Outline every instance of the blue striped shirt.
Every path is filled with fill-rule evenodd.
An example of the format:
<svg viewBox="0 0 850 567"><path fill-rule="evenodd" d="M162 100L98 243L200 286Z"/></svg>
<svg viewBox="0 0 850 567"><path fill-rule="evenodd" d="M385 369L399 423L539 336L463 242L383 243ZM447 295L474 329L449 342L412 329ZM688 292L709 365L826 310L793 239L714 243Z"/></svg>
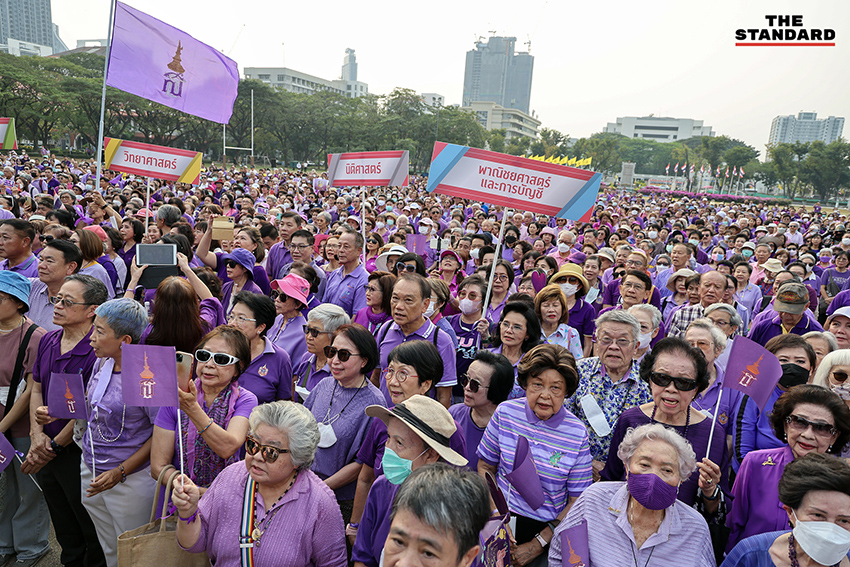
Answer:
<svg viewBox="0 0 850 567"><path fill-rule="evenodd" d="M544 521L554 520L565 507L569 496L576 497L592 484L591 456L586 428L576 417L562 406L558 412L547 420L541 420L530 410L526 398L505 401L498 406L485 431L477 451L479 457L498 469L497 483L506 496L511 511L526 517ZM518 435L528 438L531 455L540 477L544 495L544 503L538 510L534 511L504 477L513 470Z"/></svg>

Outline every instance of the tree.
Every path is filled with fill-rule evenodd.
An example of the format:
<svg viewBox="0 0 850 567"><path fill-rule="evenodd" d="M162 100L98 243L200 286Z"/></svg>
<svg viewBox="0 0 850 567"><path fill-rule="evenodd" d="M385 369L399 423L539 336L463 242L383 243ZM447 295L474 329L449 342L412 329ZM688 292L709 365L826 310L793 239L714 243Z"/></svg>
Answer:
<svg viewBox="0 0 850 567"><path fill-rule="evenodd" d="M800 176L800 167L802 163L800 156L804 156L808 151L808 144L795 144L782 143L772 145L768 147L768 155L778 182L782 185L783 191L788 198L793 199L798 191L801 179Z"/></svg>
<svg viewBox="0 0 850 567"><path fill-rule="evenodd" d="M488 141L490 150L496 152L504 153L506 148L506 129L494 129L489 132ZM532 143L532 153L535 153Z"/></svg>
<svg viewBox="0 0 850 567"><path fill-rule="evenodd" d="M818 194L821 200L825 201L838 195L839 190L846 187L850 184L850 144L841 140L837 140L827 145L821 141L816 141L811 144L806 158L801 167L801 176L804 182L809 183Z"/></svg>

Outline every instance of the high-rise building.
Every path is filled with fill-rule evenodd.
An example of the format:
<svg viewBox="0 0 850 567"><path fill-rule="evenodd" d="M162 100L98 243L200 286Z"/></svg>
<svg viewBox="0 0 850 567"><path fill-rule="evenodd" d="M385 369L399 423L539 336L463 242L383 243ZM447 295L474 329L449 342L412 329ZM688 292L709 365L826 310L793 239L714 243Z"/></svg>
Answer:
<svg viewBox="0 0 850 567"><path fill-rule="evenodd" d="M529 114L533 64L533 57L527 52L515 52L516 37L501 37L491 36L486 43L480 39L476 44L475 49L467 52L466 57L462 106L469 107L472 102L489 101L505 108L522 110L525 114Z"/></svg>
<svg viewBox="0 0 850 567"><path fill-rule="evenodd" d="M792 115L784 116L777 116L773 119L768 144L822 141L828 144L842 137L845 118L841 117L830 116L825 119L817 119L817 112L799 112L796 117Z"/></svg>
<svg viewBox="0 0 850 567"><path fill-rule="evenodd" d="M618 117L615 123L609 123L603 128L603 132L620 134L630 138L640 138L649 139L660 142L674 142L693 137L706 136L715 136L710 126L704 126L702 120L679 118L647 116L648 117Z"/></svg>
<svg viewBox="0 0 850 567"><path fill-rule="evenodd" d="M21 55L37 54L42 55L49 55L53 52L55 44L50 0L0 0L0 52L14 52L17 47ZM29 46L24 50L20 50L21 46Z"/></svg>
<svg viewBox="0 0 850 567"><path fill-rule="evenodd" d="M343 62L341 79L345 81L357 81L357 66L355 50L348 48L345 51L346 54Z"/></svg>

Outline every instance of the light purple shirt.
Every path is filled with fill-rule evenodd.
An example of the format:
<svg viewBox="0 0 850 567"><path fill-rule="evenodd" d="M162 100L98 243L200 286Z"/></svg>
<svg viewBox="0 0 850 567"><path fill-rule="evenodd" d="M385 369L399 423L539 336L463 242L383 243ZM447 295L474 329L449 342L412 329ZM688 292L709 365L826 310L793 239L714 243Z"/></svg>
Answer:
<svg viewBox="0 0 850 567"><path fill-rule="evenodd" d="M369 275L361 263L348 274L344 274L345 267L341 266L328 275L325 295L323 299L324 303L331 303L339 306L351 317L366 306L365 287L368 282Z"/></svg>
<svg viewBox="0 0 850 567"><path fill-rule="evenodd" d="M61 328L53 323L53 306L49 301L49 294L47 286L37 278L29 278L31 283L31 289L29 297L29 308L26 315L34 322L48 331L53 331Z"/></svg>
<svg viewBox="0 0 850 567"><path fill-rule="evenodd" d="M38 259L33 253L28 258L21 263L15 266L10 268L8 259L5 259L0 262L0 270L7 270L19 273L25 277L32 278L38 278Z"/></svg>
<svg viewBox="0 0 850 567"><path fill-rule="evenodd" d="M303 327L307 322L302 314L290 320L284 328L283 325L283 315L278 315L273 326L267 333L267 337L277 346L286 351L289 355L291 361L300 361L307 351L307 347L305 335Z"/></svg>

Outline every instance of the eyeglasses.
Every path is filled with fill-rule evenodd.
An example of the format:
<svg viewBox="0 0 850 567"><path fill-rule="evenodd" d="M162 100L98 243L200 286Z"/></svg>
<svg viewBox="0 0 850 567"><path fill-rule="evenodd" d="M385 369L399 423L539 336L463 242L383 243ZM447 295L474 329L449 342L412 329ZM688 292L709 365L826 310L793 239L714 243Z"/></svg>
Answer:
<svg viewBox="0 0 850 567"><path fill-rule="evenodd" d="M628 266L638 266L643 267L644 265L643 261L637 260L628 260L624 263Z"/></svg>
<svg viewBox="0 0 850 567"><path fill-rule="evenodd" d="M232 312L227 318L227 322L236 322L240 323L251 322L256 322L256 318L248 318L244 316L240 315L234 315Z"/></svg>
<svg viewBox="0 0 850 567"><path fill-rule="evenodd" d="M704 340L698 340L696 341L689 341L689 344L693 347L697 348L701 350L705 350L711 347L712 343L708 341Z"/></svg>
<svg viewBox="0 0 850 567"><path fill-rule="evenodd" d="M599 338L594 338L593 341L605 347L609 347L614 344L618 347L622 349L628 348L633 345L634 341L627 339L613 339L609 337L603 337Z"/></svg>
<svg viewBox="0 0 850 567"><path fill-rule="evenodd" d="M212 358L213 361L216 366L229 366L237 363L239 359L232 355L225 353L219 353L213 352L203 349L199 349L195 351L195 360L201 363L205 363Z"/></svg>
<svg viewBox="0 0 850 567"><path fill-rule="evenodd" d="M374 293L381 292L381 289L367 284L363 286L363 288L366 292L370 292Z"/></svg>
<svg viewBox="0 0 850 567"><path fill-rule="evenodd" d="M461 386L465 388L468 385L471 392L473 393L477 393L481 387L488 390L489 386L484 386L477 380L471 378L467 375L463 375L460 380Z"/></svg>
<svg viewBox="0 0 850 567"><path fill-rule="evenodd" d="M677 390L682 391L689 391L694 390L697 386L697 381L693 379L678 377L672 377L663 373L653 372L650 375L650 381L660 387L665 388L672 382Z"/></svg>
<svg viewBox="0 0 850 567"><path fill-rule="evenodd" d="M309 248L312 246L309 244L290 244L290 249L304 250Z"/></svg>
<svg viewBox="0 0 850 567"><path fill-rule="evenodd" d="M725 327L730 325L730 321L724 321L717 319L712 319L709 317L713 324L719 327Z"/></svg>
<svg viewBox="0 0 850 567"><path fill-rule="evenodd" d="M368 239L367 242L369 244L378 244L378 241L374 239Z"/></svg>
<svg viewBox="0 0 850 567"><path fill-rule="evenodd" d="M637 283L629 282L625 282L627 283L622 283L620 287L624 289L633 289L636 291L645 291L645 286L641 284Z"/></svg>
<svg viewBox="0 0 850 567"><path fill-rule="evenodd" d="M58 296L52 296L47 298L50 304L55 305L60 304L66 308L69 308L76 305L95 305L94 303L82 302L75 302L69 299Z"/></svg>
<svg viewBox="0 0 850 567"><path fill-rule="evenodd" d="M405 369L400 370L396 371L389 367L384 370L383 375L385 382L389 382L390 379L395 378L399 383L403 383L412 376L418 377L418 374L411 374ZM476 390L472 390L477 392L477 387Z"/></svg>
<svg viewBox="0 0 850 567"><path fill-rule="evenodd" d="M508 281L509 277L505 274L497 274L493 276L493 280L497 282L503 282Z"/></svg>
<svg viewBox="0 0 850 567"><path fill-rule="evenodd" d="M843 371L833 371L832 374L833 378L838 382L844 383L847 379L848 377L848 373Z"/></svg>
<svg viewBox="0 0 850 567"><path fill-rule="evenodd" d="M253 456L262 451L263 460L269 463L274 463L281 454L291 453L289 449L283 449L268 445L262 445L255 439L249 436L247 436L245 444L246 452Z"/></svg>
<svg viewBox="0 0 850 567"><path fill-rule="evenodd" d="M792 431L799 433L805 432L810 426L816 437L827 438L831 437L837 433L837 429L833 425L822 422L813 422L803 417L792 414L785 418L786 423Z"/></svg>
<svg viewBox="0 0 850 567"><path fill-rule="evenodd" d="M614 272L613 276L614 276L615 279L618 279L624 277L625 273L624 271L620 272Z"/></svg>
<svg viewBox="0 0 850 567"><path fill-rule="evenodd" d="M415 264L411 265L400 262L396 263L396 268L398 272L404 272L411 273L415 272L417 268Z"/></svg>
<svg viewBox="0 0 850 567"><path fill-rule="evenodd" d="M347 362L351 356L360 356L360 353L354 353L346 349L338 349L334 347L330 346L325 346L323 351L328 360L332 359L336 357L342 362Z"/></svg>
<svg viewBox="0 0 850 567"><path fill-rule="evenodd" d="M670 264L662 263L657 263L656 266L658 269L662 269L669 268L670 266Z"/></svg>
<svg viewBox="0 0 850 567"><path fill-rule="evenodd" d="M319 334L327 334L332 335L333 333L331 332L319 330L313 327L307 325L303 325L302 328L305 334L305 335L309 335L313 337L313 338L317 338Z"/></svg>

